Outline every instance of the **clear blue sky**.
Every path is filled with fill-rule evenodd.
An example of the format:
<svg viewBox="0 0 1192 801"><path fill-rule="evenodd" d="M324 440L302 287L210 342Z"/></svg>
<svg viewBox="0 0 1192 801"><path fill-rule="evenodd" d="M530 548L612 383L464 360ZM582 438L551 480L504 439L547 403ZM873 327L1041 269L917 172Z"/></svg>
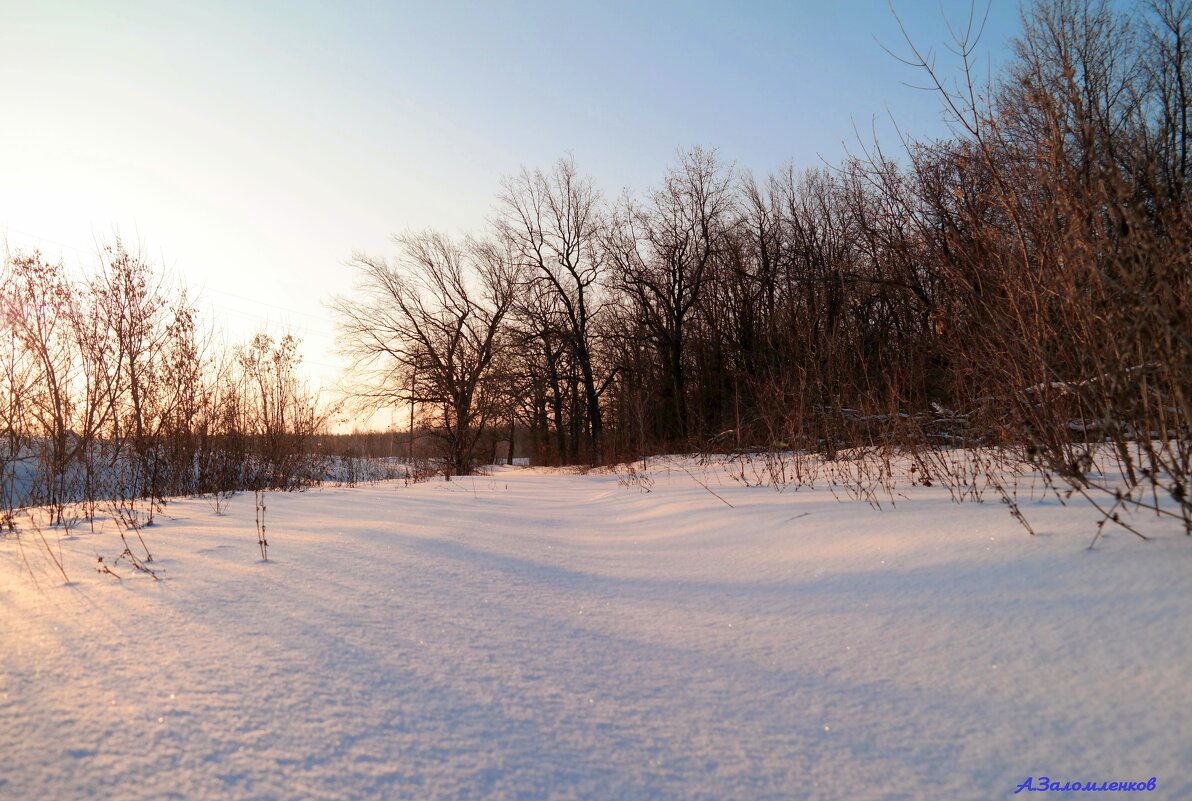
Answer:
<svg viewBox="0 0 1192 801"><path fill-rule="evenodd" d="M351 284L344 262L353 250L387 251L389 234L430 225L456 231L482 227L502 175L571 153L611 198L627 187L643 190L663 172L681 146L717 147L723 158L761 174L791 162L800 167L840 160L857 127L895 143L888 116L919 137L944 134L936 97L903 85L921 78L881 49L907 50L886 0L826 2L524 2L520 3L78 2L0 0L4 124L0 126L0 231L12 247L36 247L73 265L92 266L95 243L117 231L202 293L204 308L237 337L259 321L275 328L288 324L307 336L306 356L316 383L335 372L324 299ZM969 13L968 1L902 2L894 5L916 40L937 50L946 66L944 15L961 25ZM994 0L981 52L982 65L1003 61L1005 41L1019 29L1019 3Z"/></svg>

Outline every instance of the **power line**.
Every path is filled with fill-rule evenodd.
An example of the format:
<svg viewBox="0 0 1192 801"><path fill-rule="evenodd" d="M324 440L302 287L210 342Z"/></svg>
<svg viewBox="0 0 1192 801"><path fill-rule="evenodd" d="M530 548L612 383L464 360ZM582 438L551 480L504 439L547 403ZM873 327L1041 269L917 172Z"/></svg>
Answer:
<svg viewBox="0 0 1192 801"><path fill-rule="evenodd" d="M282 322L273 322L268 318L263 318L242 310L207 301L207 305L215 309L250 320L255 321L267 326L278 325L288 327L298 328L298 326L290 326L290 324ZM335 338L338 334L320 329L308 327L303 325L300 330L311 333L319 334L331 338Z"/></svg>
<svg viewBox="0 0 1192 801"><path fill-rule="evenodd" d="M307 317L311 319L321 320L326 319L316 315L292 309L276 304L251 298L224 290L212 288L207 288L203 291L210 291L219 294L259 305L266 306L298 315Z"/></svg>

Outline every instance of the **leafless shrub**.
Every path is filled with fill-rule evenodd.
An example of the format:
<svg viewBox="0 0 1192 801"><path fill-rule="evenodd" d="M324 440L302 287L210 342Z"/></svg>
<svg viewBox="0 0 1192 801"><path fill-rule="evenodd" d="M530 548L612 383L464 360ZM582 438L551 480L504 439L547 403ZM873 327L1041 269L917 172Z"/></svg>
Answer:
<svg viewBox="0 0 1192 801"><path fill-rule="evenodd" d="M235 495L235 491L230 489L224 490L215 490L211 492L206 496L210 506L217 516L223 516L226 511L228 506Z"/></svg>
<svg viewBox="0 0 1192 801"><path fill-rule="evenodd" d="M995 389L982 399L960 394L975 433L1041 472L1048 485L1065 496L1079 495L1102 512L1102 525L1112 523L1143 535L1123 520L1122 511L1140 508L1180 520L1191 535L1189 427L1192 367L1189 268L1189 205L1183 189L1189 172L1186 152L1189 3L1166 2L1153 5L1149 19L1117 13L1108 4L1061 1L1037 4L1029 13L1005 82L985 101L972 88L969 39L958 41L965 75L956 93L912 45L913 60L935 83L963 138L956 144L919 148L915 164L918 197L938 229L924 238L928 256L954 291L941 317L956 382Z"/></svg>
<svg viewBox="0 0 1192 801"><path fill-rule="evenodd" d="M123 530L119 533L124 547L122 551L113 562L113 566L117 566L123 561L135 572L139 572L149 576L155 581L160 581L159 570L148 566L149 558L143 559L137 556L132 550ZM99 555L97 570L98 572L114 576L118 579L122 578L110 568Z"/></svg>
<svg viewBox="0 0 1192 801"><path fill-rule="evenodd" d="M618 480L618 486L626 488L635 488L644 493L650 493L654 485L654 480L644 465L640 469L632 463L626 463L616 469Z"/></svg>
<svg viewBox="0 0 1192 801"><path fill-rule="evenodd" d="M266 536L266 493L262 490L255 490L254 495L255 521L256 523L257 539L262 561L268 562L267 549L268 551L268 542Z"/></svg>
<svg viewBox="0 0 1192 801"><path fill-rule="evenodd" d="M419 457L407 463L404 479L406 485L422 483L428 481L440 473L440 469L435 464L433 460Z"/></svg>
<svg viewBox="0 0 1192 801"><path fill-rule="evenodd" d="M27 518L31 530L42 547L41 551L63 578L64 583L69 584L70 580L65 570L64 559L61 548L61 538L60 534L55 545L51 545L39 523L36 510L28 510Z"/></svg>

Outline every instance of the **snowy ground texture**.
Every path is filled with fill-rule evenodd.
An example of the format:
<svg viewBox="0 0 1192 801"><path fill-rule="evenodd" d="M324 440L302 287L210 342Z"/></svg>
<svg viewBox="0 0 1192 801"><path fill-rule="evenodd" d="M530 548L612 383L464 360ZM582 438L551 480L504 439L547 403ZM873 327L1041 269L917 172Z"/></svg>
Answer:
<svg viewBox="0 0 1192 801"><path fill-rule="evenodd" d="M826 491L752 489L694 467L731 509L684 472L655 463L648 494L609 475L569 475L511 468L473 479L269 495L269 563L259 561L251 496L238 496L222 518L200 500L174 501L146 537L163 581L126 573L123 582L93 572L97 553L110 561L121 550L110 522L98 535L81 530L60 544L72 583L66 586L26 534L23 559L11 535L0 540L0 799L710 799L1007 799L1029 777L1059 781L1157 781L1155 791L1115 796L1192 799L1192 543L1173 527L1148 522L1152 543L1115 531L1089 552L1091 514L1044 500L1026 505L1039 536L1030 537L998 503L953 505L939 488L917 488L893 510L837 501Z"/></svg>

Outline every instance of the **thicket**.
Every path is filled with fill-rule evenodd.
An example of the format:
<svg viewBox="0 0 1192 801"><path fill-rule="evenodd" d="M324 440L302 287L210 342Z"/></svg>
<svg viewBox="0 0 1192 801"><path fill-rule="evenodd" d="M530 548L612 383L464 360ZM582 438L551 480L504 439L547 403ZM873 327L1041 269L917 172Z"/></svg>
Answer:
<svg viewBox="0 0 1192 801"><path fill-rule="evenodd" d="M0 276L0 493L0 523L12 529L20 506L47 506L51 524L69 526L100 511L111 514L126 530L148 525L168 496L205 495L218 498L242 489L295 489L323 479L323 466L310 447L327 418L298 376L298 342L289 335L276 340L263 333L236 347L218 347L212 334L203 330L184 290L170 289L150 264L128 252L119 241L102 252L99 267L86 279L71 278L63 266L36 253L7 253Z"/></svg>
<svg viewBox="0 0 1192 801"><path fill-rule="evenodd" d="M593 464L671 451L783 452L782 481L854 472L857 454L866 454L876 483L889 482L893 461L909 456L917 481L946 483L963 497L993 486L1014 507L1013 492L996 477L1023 467L1034 469L1060 494L1084 493L1117 523L1122 507L1142 505L1191 525L1189 420L1192 413L1192 293L1188 196L1189 1L1167 0L1122 9L1096 0L1053 0L1028 7L1007 68L982 86L970 70L980 25L962 26L953 48L961 60L960 75L944 75L907 37L908 59L933 82L951 124L951 138L904 142L907 157L895 162L875 144L836 167L752 177L699 147L683 153L651 191L608 201L570 159L505 180L488 230L462 244L434 232L401 236L397 259L358 256L361 291L336 303L344 349L353 357L365 405L407 407L442 443L442 456L456 472L469 469L479 437L495 428L521 436L536 462Z"/></svg>

